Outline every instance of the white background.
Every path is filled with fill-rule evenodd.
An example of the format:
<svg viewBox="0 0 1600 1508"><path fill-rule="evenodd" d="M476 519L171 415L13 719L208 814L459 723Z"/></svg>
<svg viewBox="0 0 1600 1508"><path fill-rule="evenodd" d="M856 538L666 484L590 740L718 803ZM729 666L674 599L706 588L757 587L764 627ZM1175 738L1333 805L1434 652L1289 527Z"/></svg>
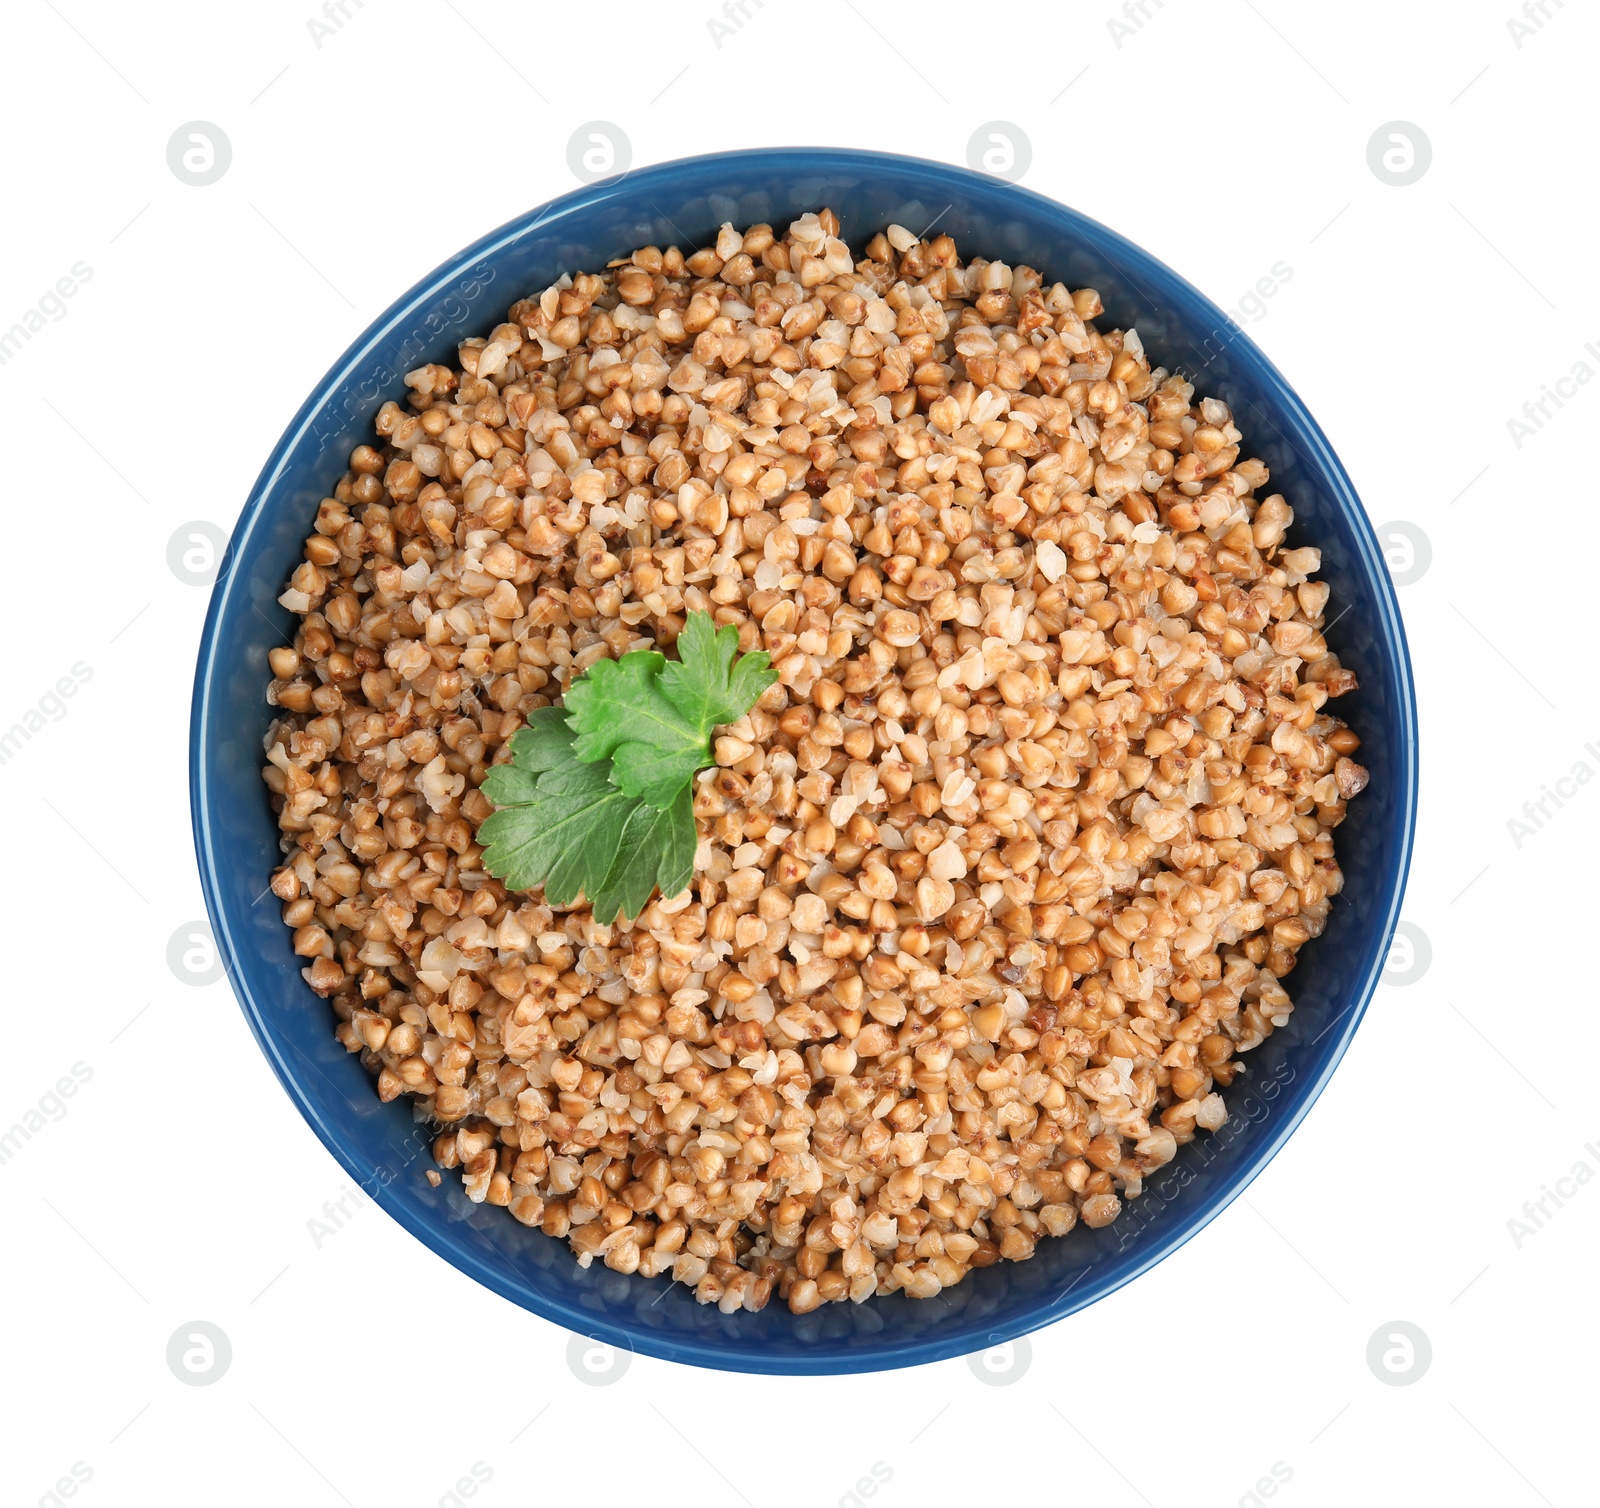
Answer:
<svg viewBox="0 0 1600 1508"><path fill-rule="evenodd" d="M22 718L79 661L93 676L3 768L9 975L0 1130L27 1114L77 1062L93 1076L1 1169L6 1505L40 1503L78 1465L75 1503L445 1505L476 1463L486 1508L638 1494L663 1504L833 1507L878 1462L886 1508L940 1497L1168 1505L1278 1504L1593 1502L1594 1252L1600 1189L1585 1183L1531 1235L1507 1225L1580 1160L1600 1171L1588 947L1600 794L1589 785L1518 847L1506 823L1596 745L1592 442L1600 392L1587 385L1519 446L1506 423L1600 343L1594 277L1592 11L1554 0L1514 38L1511 5L1147 0L1114 39L1111 1L999 6L768 0L716 46L697 4L578 6L536 16L506 0L361 5L315 40L310 0L240 5L18 0L5 25L7 233L0 241L0 331L82 261L93 274L3 367L8 579L0 728ZM963 163L976 126L1008 120L1032 143L1026 183L1128 234L1230 309L1279 261L1293 273L1247 328L1296 385L1335 443L1377 523L1408 521L1429 541L1431 565L1401 592L1422 704L1423 809L1405 917L1430 940L1432 965L1380 990L1349 1057L1291 1144L1232 1209L1152 1274L1032 1340L1031 1364L990 1387L960 1359L915 1371L819 1381L722 1377L640 1358L609 1388L585 1386L567 1365L568 1335L476 1287L357 1196L336 1233L314 1229L343 1178L273 1079L223 981L197 988L168 967L167 940L203 911L190 849L185 746L194 649L208 594L168 569L168 539L196 519L229 528L273 442L315 379L397 292L478 234L572 186L567 139L596 116L621 126L636 164L740 145L866 145ZM166 1364L168 1338L195 1319L221 1327L233 1361L213 1386L183 1386ZM200 188L168 169L168 138L195 119L219 125L233 146L228 172ZM1368 167L1368 139L1398 119L1432 142L1428 172L1397 187ZM1403 1320L1432 1344L1427 1372L1395 1387L1368 1368L1368 1338Z"/></svg>

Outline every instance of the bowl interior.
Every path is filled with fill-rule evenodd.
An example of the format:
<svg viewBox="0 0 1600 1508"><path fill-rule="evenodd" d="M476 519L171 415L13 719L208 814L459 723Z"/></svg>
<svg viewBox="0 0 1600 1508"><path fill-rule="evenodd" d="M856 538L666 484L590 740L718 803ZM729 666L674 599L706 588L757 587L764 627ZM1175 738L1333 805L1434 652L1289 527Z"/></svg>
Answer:
<svg viewBox="0 0 1600 1508"><path fill-rule="evenodd" d="M297 413L243 508L214 590L201 647L193 704L191 774L195 834L207 904L229 975L257 1038L295 1102L331 1151L391 1215L464 1272L539 1315L611 1344L692 1364L765 1372L823 1373L909 1365L977 1351L1088 1305L1161 1259L1237 1196L1296 1126L1341 1056L1373 990L1397 916L1411 841L1416 778L1415 713L1406 648L1390 579L1354 490L1320 430L1274 368L1214 304L1124 238L1047 199L980 174L912 159L834 149L739 152L666 164L579 190L492 233L411 290L362 336ZM1359 733L1373 780L1335 836L1347 883L1322 938L1307 945L1287 985L1297 1007L1288 1025L1247 1056L1223 1130L1183 1150L1109 1228L1043 1241L1031 1262L995 1264L931 1300L881 1299L793 1316L777 1301L760 1314L723 1315L678 1285L577 1266L565 1245L516 1223L503 1209L469 1203L455 1177L429 1187L427 1141L405 1101L381 1105L367 1072L334 1041L331 1009L305 985L265 879L280 857L261 774L268 650L290 639L293 619L277 603L318 507L384 400L402 395L401 374L424 361L450 361L461 337L486 333L515 299L644 244L704 245L722 221L782 225L819 206L832 206L854 251L887 223L949 232L964 255L1031 264L1051 279L1099 289L1107 309L1102 328L1136 325L1151 356L1232 405L1249 453L1262 457L1297 514L1291 541L1318 545L1339 616L1327 639L1362 685L1337 708Z"/></svg>

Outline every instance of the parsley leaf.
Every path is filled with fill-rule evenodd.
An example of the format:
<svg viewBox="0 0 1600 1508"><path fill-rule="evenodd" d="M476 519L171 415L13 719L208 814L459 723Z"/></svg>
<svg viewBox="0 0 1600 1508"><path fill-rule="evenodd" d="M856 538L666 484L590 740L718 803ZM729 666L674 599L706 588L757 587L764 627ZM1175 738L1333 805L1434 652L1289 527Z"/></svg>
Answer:
<svg viewBox="0 0 1600 1508"><path fill-rule="evenodd" d="M664 811L631 797L633 809L622 832L618 848L604 882L588 897L597 920L608 921L618 914L636 918L656 887L666 898L680 893L692 879L694 854L698 839L692 808L692 787L685 785L671 807Z"/></svg>
<svg viewBox="0 0 1600 1508"><path fill-rule="evenodd" d="M673 897L691 881L697 837L692 805L693 775L711 761L711 729L742 717L775 677L762 651L735 658L739 634L731 627L716 631L707 613L688 615L676 662L645 650L598 662L570 687L564 707L538 708L511 740L512 760L490 769L481 789L497 808L478 828L485 868L515 890L542 887L550 904L567 907L583 896L601 923L638 915L654 890Z"/></svg>
<svg viewBox="0 0 1600 1508"><path fill-rule="evenodd" d="M533 773L557 768L569 759L573 738L564 708L544 707L531 712L524 727L513 735L512 746L517 765Z"/></svg>
<svg viewBox="0 0 1600 1508"><path fill-rule="evenodd" d="M612 778L622 790L664 810L671 805L681 787L712 761L710 736L714 727L738 720L776 678L764 650L735 658L739 635L732 625L716 630L708 613L692 612L678 640L679 660L670 663L657 653L637 651L615 660L600 660L571 687L565 699L569 722L578 735L574 748L579 761L612 760Z"/></svg>
<svg viewBox="0 0 1600 1508"><path fill-rule="evenodd" d="M611 784L609 767L603 763L584 765L572 759L556 771L542 773L529 787L526 772L515 772L515 766L500 767L514 772L510 778L484 787L491 800L522 798L495 811L480 826L478 837L485 847L484 865L514 890L543 886L548 901L555 906L571 905L580 894L594 894L604 882L620 845L623 828L638 803Z"/></svg>

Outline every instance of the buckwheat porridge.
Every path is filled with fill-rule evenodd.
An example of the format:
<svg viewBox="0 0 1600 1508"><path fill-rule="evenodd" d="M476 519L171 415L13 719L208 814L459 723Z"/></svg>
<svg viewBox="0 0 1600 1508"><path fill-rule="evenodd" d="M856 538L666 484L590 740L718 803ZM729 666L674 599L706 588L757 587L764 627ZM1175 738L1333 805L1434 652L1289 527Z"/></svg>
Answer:
<svg viewBox="0 0 1600 1508"><path fill-rule="evenodd" d="M855 260L827 210L787 227L731 228L691 255L652 247L513 304L506 321L443 364L412 370L320 510L282 603L299 617L293 645L273 651L266 772L286 859L271 881L310 986L332 1003L339 1040L372 1070L382 1100L411 1095L468 1195L569 1242L578 1261L691 1284L701 1302L757 1311L776 1293L794 1312L900 1290L922 1298L1078 1226L1103 1227L1184 1144L1223 1125L1239 1058L1289 1018L1285 978L1343 885L1331 834L1366 781L1355 735L1324 707L1356 682L1328 650L1318 549L1284 543L1294 515L1220 403L1149 362L1135 331L1099 331L1100 297L888 227ZM710 744L715 763L693 779L693 883L609 924L490 875L477 832L494 807L480 787L525 724L599 660L673 646L695 612L768 655L777 680Z"/></svg>

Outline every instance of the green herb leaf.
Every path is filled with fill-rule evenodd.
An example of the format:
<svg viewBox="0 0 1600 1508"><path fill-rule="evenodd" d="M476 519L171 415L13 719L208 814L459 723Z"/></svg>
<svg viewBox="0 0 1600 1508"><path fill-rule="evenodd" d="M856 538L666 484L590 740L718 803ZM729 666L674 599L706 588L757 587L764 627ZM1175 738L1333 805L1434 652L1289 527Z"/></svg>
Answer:
<svg viewBox="0 0 1600 1508"><path fill-rule="evenodd" d="M739 636L733 627L716 630L708 613L689 613L675 662L645 650L598 662L569 689L565 708L538 708L511 740L512 760L491 769L481 788L497 808L478 828L485 868L515 890L542 887L550 904L566 907L583 895L600 923L638 916L654 890L673 897L691 883L697 838L692 795L694 774L711 762L711 730L742 717L775 678L764 651L736 657Z"/></svg>
<svg viewBox="0 0 1600 1508"><path fill-rule="evenodd" d="M557 768L571 757L573 738L565 710L559 707L543 707L530 713L525 726L512 736L512 747L518 766L534 772Z"/></svg>
<svg viewBox="0 0 1600 1508"><path fill-rule="evenodd" d="M621 835L620 843L605 881L589 898L596 919L608 922L618 914L636 918L656 887L668 898L682 891L691 881L697 836L693 815L691 787L685 786L672 806L664 811L631 797L634 806Z"/></svg>
<svg viewBox="0 0 1600 1508"><path fill-rule="evenodd" d="M612 784L605 764L583 765L573 760L559 770L538 776L531 789L525 787L526 772L518 773L516 790L500 792L522 798L493 812L480 827L478 837L485 847L484 865L515 890L542 886L551 905L571 905L580 894L594 894L603 883L619 848L623 828L637 803Z"/></svg>
<svg viewBox="0 0 1600 1508"><path fill-rule="evenodd" d="M530 715L526 726L512 736L514 762L496 766L489 771L482 786L485 795L498 806L518 805L533 801L538 775L571 761L573 736L560 707L538 708Z"/></svg>
<svg viewBox="0 0 1600 1508"><path fill-rule="evenodd" d="M734 658L738 648L738 630L730 625L716 631L708 614L692 611L678 640L679 659L671 663L655 652L635 651L614 661L600 660L570 688L565 700L569 723L578 736L573 749L579 761L612 760L612 779L623 791L665 811L698 770L712 763L710 736L715 727L741 718L776 677L764 650Z"/></svg>
<svg viewBox="0 0 1600 1508"><path fill-rule="evenodd" d="M537 710L512 740L513 761L492 768L482 786L497 808L478 829L486 868L516 891L541 887L551 905L569 906L581 895L588 899L596 919L608 924L621 915L636 918L657 886L665 896L677 895L690 883L697 836L688 784L665 812L626 794L612 783L610 761L582 763L573 754L574 735L560 708Z"/></svg>

